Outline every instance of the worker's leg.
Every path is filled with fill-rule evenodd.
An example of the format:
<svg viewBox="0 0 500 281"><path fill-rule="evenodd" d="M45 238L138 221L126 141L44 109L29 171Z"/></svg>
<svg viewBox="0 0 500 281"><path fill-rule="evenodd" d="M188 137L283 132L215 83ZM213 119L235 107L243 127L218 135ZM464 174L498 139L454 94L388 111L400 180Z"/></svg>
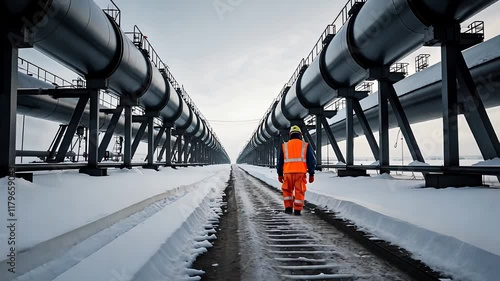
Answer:
<svg viewBox="0 0 500 281"><path fill-rule="evenodd" d="M305 197L306 187L306 175L304 174L295 174L294 188L295 194L294 202L293 206L296 214L300 214L300 211L303 209Z"/></svg>
<svg viewBox="0 0 500 281"><path fill-rule="evenodd" d="M284 202L285 209L288 209L290 213L293 206L293 179L292 174L284 174L284 181L282 185L283 198Z"/></svg>

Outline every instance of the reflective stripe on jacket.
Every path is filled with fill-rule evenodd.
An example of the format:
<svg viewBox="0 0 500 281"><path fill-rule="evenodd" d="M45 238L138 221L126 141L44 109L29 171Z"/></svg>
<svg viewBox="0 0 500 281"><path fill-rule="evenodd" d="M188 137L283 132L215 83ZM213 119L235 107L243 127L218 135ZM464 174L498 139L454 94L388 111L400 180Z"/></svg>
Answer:
<svg viewBox="0 0 500 281"><path fill-rule="evenodd" d="M306 155L307 151L308 143L299 139L292 139L282 145L284 160L283 173L306 173L307 171Z"/></svg>

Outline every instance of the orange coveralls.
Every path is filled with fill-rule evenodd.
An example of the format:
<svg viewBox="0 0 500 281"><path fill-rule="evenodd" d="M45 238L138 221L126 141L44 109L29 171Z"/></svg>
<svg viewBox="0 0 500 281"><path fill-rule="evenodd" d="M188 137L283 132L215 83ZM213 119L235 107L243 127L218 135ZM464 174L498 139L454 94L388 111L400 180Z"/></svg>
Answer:
<svg viewBox="0 0 500 281"><path fill-rule="evenodd" d="M307 167L306 156L308 143L299 139L292 139L282 145L284 160L283 170L284 180L282 185L283 197L285 208L293 207L294 210L301 211L304 205L306 186L306 179Z"/></svg>

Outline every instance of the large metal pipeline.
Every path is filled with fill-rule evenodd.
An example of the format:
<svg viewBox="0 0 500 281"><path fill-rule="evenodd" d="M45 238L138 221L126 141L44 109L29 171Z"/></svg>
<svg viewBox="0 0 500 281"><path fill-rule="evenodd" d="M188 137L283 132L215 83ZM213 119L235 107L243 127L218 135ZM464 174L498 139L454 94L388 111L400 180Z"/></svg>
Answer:
<svg viewBox="0 0 500 281"><path fill-rule="evenodd" d="M41 119L65 124L69 122L76 106L77 100L72 98L57 99L44 95L32 95L26 96L18 96L18 113ZM55 86L20 72L18 74L18 89L51 89ZM203 136L200 135L202 142L215 151L218 143L212 134L208 134L208 127L201 121L199 121L202 127L201 131ZM104 113L100 113L99 124L100 131L105 131L110 123L112 116ZM124 117L121 117L118 122L114 134L124 136L125 132L125 124ZM229 162L229 157L221 146L219 146L220 163ZM87 106L80 123L84 125L88 123L90 117L89 112L89 107ZM135 136L139 130L140 124L132 123L132 135ZM176 137L171 135L171 147L175 144ZM147 129L141 140L147 142ZM162 144L166 139L164 135L161 140Z"/></svg>
<svg viewBox="0 0 500 281"><path fill-rule="evenodd" d="M442 117L441 95L442 84L441 75L441 64L436 64L395 84L395 88L410 122L414 124L431 120L437 119ZM498 47L500 44L500 35L478 46L464 52L464 55L472 75L478 86L477 90L486 108L490 108L500 106L500 51ZM377 92L361 101L361 105L371 127L375 131L379 129L378 116L378 105ZM339 142L345 139L345 110L340 110L337 115L329 121L330 127ZM355 135L360 136L365 135L356 117L355 117L354 125ZM390 128L395 128L399 126L390 107L389 122ZM322 144L324 145L328 142L324 140ZM460 92L465 89L459 89Z"/></svg>
<svg viewBox="0 0 500 281"><path fill-rule="evenodd" d="M55 99L49 96L43 95L38 95L34 96L18 96L18 113L36 118L65 124L69 122L77 102L77 100L72 98L60 99ZM18 75L18 85L19 89L28 88L52 89L55 86L20 72ZM100 113L99 120L100 122L99 127L101 131L106 130L111 119L111 115ZM115 134L118 135L124 136L125 128L124 118L121 117L116 127ZM89 110L88 105L81 120L81 124L87 124L89 119ZM132 126L132 135L137 135L140 125L135 122ZM147 134L144 134L142 141L147 142ZM172 136L171 146L174 144L176 137ZM163 142L166 140L163 137Z"/></svg>
<svg viewBox="0 0 500 281"><path fill-rule="evenodd" d="M436 119L442 117L441 100L441 64L436 64L420 72L410 76L394 85L397 93L410 122L413 124ZM483 43L464 52L464 56L472 75L478 86L478 92L482 98L484 105L488 108L500 106L500 50L497 48L500 43L500 35ZM360 101L361 105L371 127L374 131L378 130L378 103L377 92ZM345 127L345 110L340 110L337 115L329 121L330 127L338 142L344 140L346 136ZM356 117L355 116L354 121L355 137L364 135L364 133ZM390 107L389 112L389 125L391 129L399 126ZM239 159L243 159L254 149L259 145L255 144L249 144L241 155ZM323 138L323 145L327 144L327 140ZM313 139L316 134L312 133Z"/></svg>
<svg viewBox="0 0 500 281"><path fill-rule="evenodd" d="M224 149L214 136L205 136L211 133L192 110L176 92L172 86L152 64L145 53L141 51L127 37L117 24L104 13L98 5L91 0L23 0L19 1L3 0L1 14L12 23L19 22L23 23L32 31L34 47L87 79L108 79L109 88L119 96L137 98L146 111L159 112L162 120L166 122L175 122L176 127L201 140L218 152L226 155ZM30 23L26 25L26 18Z"/></svg>
<svg viewBox="0 0 500 281"><path fill-rule="evenodd" d="M358 13L351 17L335 36L291 87L275 108L265 117L263 122L252 137L249 143L250 148L259 146L273 137L278 135L279 131L290 127L292 120L300 120L308 115L308 109L321 107L338 97L337 89L344 87L352 87L369 77L367 69L374 67L391 65L399 59L407 55L424 44L425 35L431 25L453 20L458 22L462 22L497 1L495 0L480 0L476 1L458 0L435 1L429 0L368 0L363 6Z"/></svg>

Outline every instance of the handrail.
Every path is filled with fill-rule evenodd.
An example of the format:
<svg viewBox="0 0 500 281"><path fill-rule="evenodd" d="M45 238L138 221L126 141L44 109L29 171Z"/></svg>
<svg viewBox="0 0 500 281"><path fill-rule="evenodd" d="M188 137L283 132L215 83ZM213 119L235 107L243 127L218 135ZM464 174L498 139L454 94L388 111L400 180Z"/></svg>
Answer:
<svg viewBox="0 0 500 281"><path fill-rule="evenodd" d="M20 57L18 59L18 69L30 76L34 77L45 82L50 83L57 87L64 87L73 86L73 84L67 80L51 72Z"/></svg>
<svg viewBox="0 0 500 281"><path fill-rule="evenodd" d="M390 72L401 73L403 73L405 76L408 75L409 71L408 70L409 63L394 63L390 68Z"/></svg>
<svg viewBox="0 0 500 281"><path fill-rule="evenodd" d="M18 57L18 68L21 72L45 82L50 83L55 86L55 88L86 88L86 82L83 78L79 77L71 82L25 59ZM113 109L117 107L119 103L119 97L111 92L104 90L100 90L100 104L109 108ZM136 111L143 110L140 106L136 106L132 109Z"/></svg>
<svg viewBox="0 0 500 281"><path fill-rule="evenodd" d="M479 34L484 36L484 21L475 21L468 25L468 29L464 32L466 33L473 34Z"/></svg>
<svg viewBox="0 0 500 281"><path fill-rule="evenodd" d="M104 12L110 16L118 25L119 26L121 26L121 10L113 0L110 0L111 4L115 7L113 8L109 7L109 6L105 9L103 9L103 13Z"/></svg>

